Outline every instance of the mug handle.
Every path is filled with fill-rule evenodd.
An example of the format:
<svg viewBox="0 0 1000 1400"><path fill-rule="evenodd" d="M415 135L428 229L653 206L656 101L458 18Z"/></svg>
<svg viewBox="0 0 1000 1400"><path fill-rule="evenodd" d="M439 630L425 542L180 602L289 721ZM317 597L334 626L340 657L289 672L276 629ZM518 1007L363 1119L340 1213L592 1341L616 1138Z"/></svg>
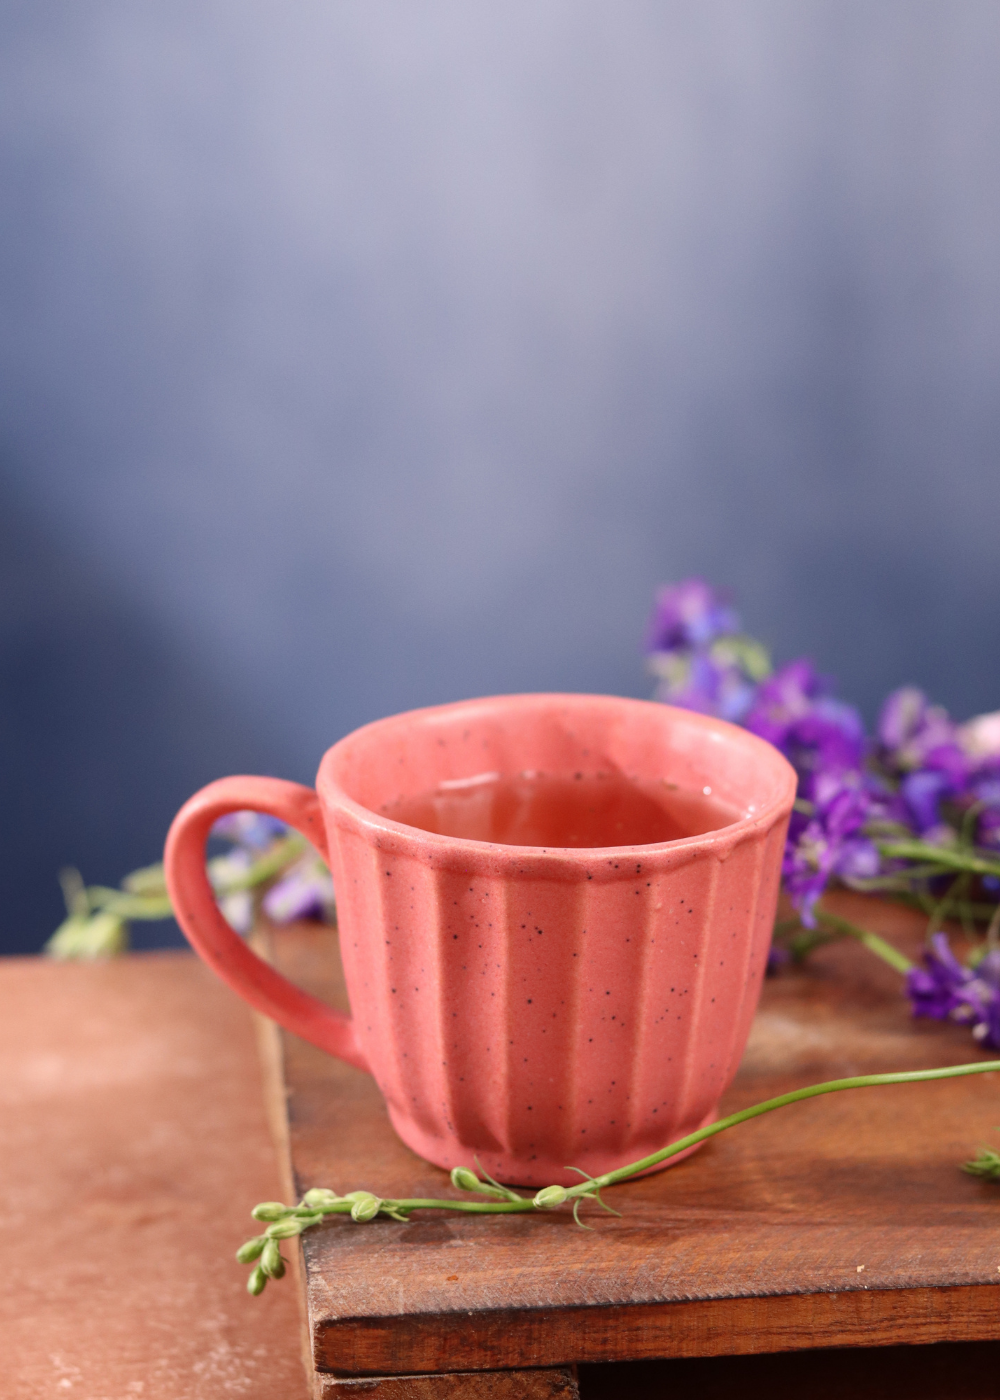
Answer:
<svg viewBox="0 0 1000 1400"><path fill-rule="evenodd" d="M171 826L166 843L164 861L167 888L178 923L195 950L227 984L256 1009L306 1041L360 1069L371 1072L357 1038L353 1020L293 984L255 954L221 915L206 873L206 843L215 820L234 811L253 810L269 813L299 831L329 864L325 831L319 798L313 789L285 780L253 776L234 776L212 782L193 796L180 810Z"/></svg>

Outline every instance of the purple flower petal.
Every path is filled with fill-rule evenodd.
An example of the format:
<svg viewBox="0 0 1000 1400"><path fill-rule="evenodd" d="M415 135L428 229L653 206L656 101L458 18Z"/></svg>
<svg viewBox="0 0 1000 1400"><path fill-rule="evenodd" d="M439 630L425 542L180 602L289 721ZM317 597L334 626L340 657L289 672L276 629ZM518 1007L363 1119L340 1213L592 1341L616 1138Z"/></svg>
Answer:
<svg viewBox="0 0 1000 1400"><path fill-rule="evenodd" d="M672 585L664 586L657 592L648 628L645 648L648 653L672 650L681 647L704 647L721 634L739 631L739 617L723 598L704 579L693 577Z"/></svg>
<svg viewBox="0 0 1000 1400"><path fill-rule="evenodd" d="M968 779L971 764L969 756L960 745L958 730L943 707L930 705L924 693L915 687L903 687L891 694L884 703L877 727L877 756L882 767L891 774L900 775L931 769L947 778L952 793L960 791Z"/></svg>
<svg viewBox="0 0 1000 1400"><path fill-rule="evenodd" d="M813 815L807 817L799 812L793 813L783 864L785 886L806 927L816 927L815 906L830 880L836 876L851 879L869 878L879 872L881 863L877 847L863 835L862 829L871 816L871 795L859 781L833 783L827 775L825 786L828 800L816 805Z"/></svg>
<svg viewBox="0 0 1000 1400"><path fill-rule="evenodd" d="M888 696L883 704L876 727L877 738L886 749L893 751L901 749L921 727L927 708L927 701L923 692L917 687L900 687Z"/></svg>
<svg viewBox="0 0 1000 1400"><path fill-rule="evenodd" d="M823 776L844 774L860 770L864 758L865 738L863 721L858 710L828 695L828 683L821 678L807 659L791 662L759 687L755 703L745 722L747 727L779 748L794 765L800 776L800 796L813 801Z"/></svg>
<svg viewBox="0 0 1000 1400"><path fill-rule="evenodd" d="M765 650L757 644L734 634L740 623L734 611L701 579L689 579L659 591L647 637L650 669L659 677L656 699L740 723L754 702L757 678L769 668Z"/></svg>
<svg viewBox="0 0 1000 1400"><path fill-rule="evenodd" d="M931 771L918 771L907 774L900 784L900 794L905 804L910 824L922 835L941 825L940 801L951 793L951 786L945 775Z"/></svg>
<svg viewBox="0 0 1000 1400"><path fill-rule="evenodd" d="M329 872L314 856L309 855L286 872L267 892L261 902L265 913L277 923L284 923L303 918L323 918L333 904L333 889Z"/></svg>
<svg viewBox="0 0 1000 1400"><path fill-rule="evenodd" d="M933 934L930 947L924 953L924 966L911 969L907 975L906 989L911 1001L914 1016L941 1019L955 1017L955 1013L967 1010L969 1005L966 988L973 979L973 973L956 960L945 933Z"/></svg>

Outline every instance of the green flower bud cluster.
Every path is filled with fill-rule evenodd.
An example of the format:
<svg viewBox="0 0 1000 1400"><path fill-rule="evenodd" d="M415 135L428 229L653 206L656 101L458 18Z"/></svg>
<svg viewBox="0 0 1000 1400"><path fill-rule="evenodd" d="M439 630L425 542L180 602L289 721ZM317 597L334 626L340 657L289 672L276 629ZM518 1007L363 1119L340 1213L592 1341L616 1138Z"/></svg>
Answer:
<svg viewBox="0 0 1000 1400"><path fill-rule="evenodd" d="M158 877L151 870L134 872L135 886L124 882L121 890L85 886L78 870L64 868L59 875L68 916L46 943L44 950L48 955L60 959L93 959L116 956L128 948L128 920L135 918L163 919L172 912L162 879L162 867L155 867Z"/></svg>
<svg viewBox="0 0 1000 1400"><path fill-rule="evenodd" d="M161 863L133 871L123 879L118 889L100 886L85 886L79 871L68 867L59 874L68 916L44 945L46 955L60 959L93 959L115 956L128 950L130 921L161 920L171 917L173 911L166 887L163 867ZM287 870L300 859L308 844L298 832L277 839L248 866L228 855L214 857L208 864L209 881L220 899L256 889Z"/></svg>
<svg viewBox="0 0 1000 1400"><path fill-rule="evenodd" d="M62 923L45 945L45 951L49 956L62 960L78 959L91 960L116 956L124 951L127 946L127 926L124 919L114 914L102 911L91 915L71 916Z"/></svg>
<svg viewBox="0 0 1000 1400"><path fill-rule="evenodd" d="M285 1275L287 1262L280 1252L280 1241L295 1238L324 1218L325 1210L344 1200L335 1193L324 1189L307 1192L301 1206L289 1207L280 1202L269 1201L258 1204L251 1212L253 1218L267 1224L264 1233L247 1240L236 1252L237 1262L244 1264L260 1261L249 1276L247 1287L252 1296L259 1296L269 1279L279 1279Z"/></svg>
<svg viewBox="0 0 1000 1400"><path fill-rule="evenodd" d="M253 1296L258 1296L263 1290L268 1279L279 1279L285 1275L287 1262L281 1254L278 1240L288 1236L274 1234L269 1231L265 1234L249 1240L235 1253L238 1262L246 1264L259 1259L259 1264L252 1272L248 1281L248 1289ZM283 1225L279 1222L270 1230L280 1230Z"/></svg>
<svg viewBox="0 0 1000 1400"><path fill-rule="evenodd" d="M244 1264L259 1262L250 1275L247 1286L252 1296L258 1296L263 1290L268 1279L279 1279L285 1274L287 1262L280 1253L280 1241L293 1239L320 1222L329 1214L349 1214L353 1222L362 1223L374 1220L380 1213L405 1222L410 1213L401 1203L384 1199L367 1190L357 1190L341 1195L327 1188L309 1188L298 1206L288 1206L281 1202L269 1201L260 1203L251 1210L252 1218L266 1224L264 1232L246 1241L236 1252L237 1262Z"/></svg>

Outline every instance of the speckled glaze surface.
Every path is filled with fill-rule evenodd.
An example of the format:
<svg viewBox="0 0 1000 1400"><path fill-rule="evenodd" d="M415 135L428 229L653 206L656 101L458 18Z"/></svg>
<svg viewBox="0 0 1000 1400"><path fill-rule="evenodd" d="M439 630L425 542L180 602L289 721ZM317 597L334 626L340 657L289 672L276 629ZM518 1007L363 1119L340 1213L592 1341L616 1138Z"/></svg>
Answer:
<svg viewBox="0 0 1000 1400"><path fill-rule="evenodd" d="M361 728L327 751L315 790L273 779L231 778L210 785L182 808L167 840L167 878L179 921L195 948L242 996L296 1033L375 1075L399 1137L421 1156L447 1169L477 1159L497 1179L530 1186L579 1181L569 1163L597 1176L660 1148L710 1119L739 1062L759 996L778 891L782 848L795 791L795 773L776 750L742 729L690 712L644 701L575 695L525 695L471 701L397 716ZM577 849L510 846L438 835L379 816L380 806L483 772L514 773L529 769L569 776L582 767L711 790L746 816L708 834L653 845ZM337 895L342 957L353 1017L345 1018L294 987L256 958L218 915L204 875L204 840L218 815L245 807L271 812L304 832L330 863Z"/></svg>

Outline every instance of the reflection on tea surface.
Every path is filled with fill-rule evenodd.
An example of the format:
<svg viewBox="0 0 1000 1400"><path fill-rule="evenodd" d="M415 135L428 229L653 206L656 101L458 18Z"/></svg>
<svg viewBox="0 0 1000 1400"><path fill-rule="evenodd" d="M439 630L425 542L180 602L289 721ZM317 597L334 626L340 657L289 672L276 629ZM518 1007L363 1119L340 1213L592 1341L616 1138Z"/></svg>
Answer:
<svg viewBox="0 0 1000 1400"><path fill-rule="evenodd" d="M446 836L504 844L554 848L582 848L653 844L706 833L738 821L743 813L707 792L683 790L666 780L638 781L616 772L562 776L527 772L512 777L489 773L444 784L435 789L382 806L382 814L398 822Z"/></svg>

